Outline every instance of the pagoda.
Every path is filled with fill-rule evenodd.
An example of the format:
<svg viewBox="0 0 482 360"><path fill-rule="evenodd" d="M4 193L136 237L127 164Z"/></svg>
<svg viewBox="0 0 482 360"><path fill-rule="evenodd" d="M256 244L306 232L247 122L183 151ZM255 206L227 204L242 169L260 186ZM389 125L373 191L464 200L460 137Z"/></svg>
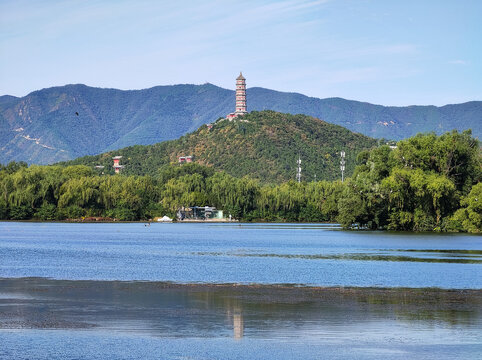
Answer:
<svg viewBox="0 0 482 360"><path fill-rule="evenodd" d="M113 159L114 164L113 165L114 170L116 174L119 174L121 169L124 168L124 165L120 165L119 163L122 156L114 156Z"/></svg>
<svg viewBox="0 0 482 360"><path fill-rule="evenodd" d="M236 97L235 112L228 114L226 118L231 120L241 115L247 114L246 90L246 80L241 71L240 74L236 79Z"/></svg>

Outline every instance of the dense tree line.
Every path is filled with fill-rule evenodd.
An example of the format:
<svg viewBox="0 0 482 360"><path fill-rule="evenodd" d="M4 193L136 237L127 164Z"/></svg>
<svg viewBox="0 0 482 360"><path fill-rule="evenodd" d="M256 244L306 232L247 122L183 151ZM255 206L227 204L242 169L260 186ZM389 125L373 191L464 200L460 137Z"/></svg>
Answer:
<svg viewBox="0 0 482 360"><path fill-rule="evenodd" d="M478 140L473 138L470 131L460 133L455 131L439 136L432 134L423 134L398 142L397 148L393 150L386 146L382 146L367 152L361 152L358 157L359 164L352 178L348 180L340 199L338 220L346 227L357 226L374 229L381 229L428 231L434 230L449 231L463 231L480 232L482 227L482 210L480 194L481 190L481 154Z"/></svg>
<svg viewBox="0 0 482 360"><path fill-rule="evenodd" d="M15 220L37 219L42 220L58 220L97 216L107 217L123 220L141 220L166 215L174 216L180 206L203 205L212 205L224 210L236 218L245 220L294 221L335 221L336 213L336 196L342 192L342 184L338 182L333 183L324 181L299 184L293 181L276 186L261 185L258 181L248 177L236 178L223 172L216 172L211 168L192 163L179 166L168 165L161 169L158 176L123 176L97 175L93 169L83 165L63 167L59 166L40 166L11 163L0 171L0 184L2 191L0 202L0 218Z"/></svg>
<svg viewBox="0 0 482 360"><path fill-rule="evenodd" d="M262 183L248 176L238 178L198 164L168 165L161 167L155 176L115 175L101 175L91 167L83 165L61 166L29 166L24 163L12 163L0 167L0 218L15 220L35 219L46 220L78 219L84 217L99 216L122 220L144 220L165 215L173 216L180 206L205 205L215 206L238 219L246 221L299 221L304 222L337 221L347 228L354 228L425 231L459 231L480 232L482 228L482 215L481 154L478 141L468 132L459 133L455 131L441 136L425 134L398 142L395 150L386 145L360 153L354 175L343 183L336 181L301 182L289 181L275 185Z"/></svg>

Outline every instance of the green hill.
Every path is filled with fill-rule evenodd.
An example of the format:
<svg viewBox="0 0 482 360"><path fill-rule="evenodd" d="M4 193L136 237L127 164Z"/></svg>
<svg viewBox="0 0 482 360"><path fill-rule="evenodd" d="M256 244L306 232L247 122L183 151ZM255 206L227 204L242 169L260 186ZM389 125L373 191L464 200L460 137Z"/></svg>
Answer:
<svg viewBox="0 0 482 360"><path fill-rule="evenodd" d="M159 86L148 89L123 91L124 90L94 88L79 84L48 88L33 92L24 97L0 96L0 163L5 164L13 160L39 164L47 164L95 154L136 144L147 145L178 138L219 117L224 116L234 110L234 91L221 88L211 84ZM248 110L271 110L293 114L306 114L372 137L398 140L412 136L419 132L433 131L439 134L454 129L463 130L471 128L475 137L482 136L482 101L477 101L439 107L429 106L388 107L338 98L319 99L295 93L285 93L257 87L247 89Z"/></svg>
<svg viewBox="0 0 482 360"><path fill-rule="evenodd" d="M192 155L196 163L210 166L218 170L223 170L236 177L247 175L267 183L276 183L296 178L296 161L300 155L302 162L302 179L306 181L321 180L331 180L340 178L339 160L341 150L345 150L347 162L347 175L354 171L356 155L362 150L376 146L376 140L360 134L354 133L340 126L334 125L306 115L293 115L267 111L258 112L254 111L234 121L218 119L210 130L205 124L197 130L178 139L147 146L137 145L95 156L87 156L70 161L64 164L103 165L105 173L113 173L112 164L112 156L119 155L123 156L121 164L125 165L124 174L156 174L162 166L178 162L178 157Z"/></svg>

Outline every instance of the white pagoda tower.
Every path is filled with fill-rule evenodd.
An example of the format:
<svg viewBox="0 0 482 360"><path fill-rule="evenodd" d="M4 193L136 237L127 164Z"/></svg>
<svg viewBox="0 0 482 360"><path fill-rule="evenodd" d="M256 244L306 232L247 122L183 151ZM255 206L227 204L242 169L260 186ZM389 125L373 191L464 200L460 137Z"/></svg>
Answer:
<svg viewBox="0 0 482 360"><path fill-rule="evenodd" d="M240 72L240 74L236 79L236 107L235 113L237 116L246 114L247 112L246 91L246 80L244 76L243 77L242 72Z"/></svg>
<svg viewBox="0 0 482 360"><path fill-rule="evenodd" d="M240 74L236 79L236 97L235 112L229 114L226 118L231 120L241 115L247 114L246 88L246 80L241 71Z"/></svg>

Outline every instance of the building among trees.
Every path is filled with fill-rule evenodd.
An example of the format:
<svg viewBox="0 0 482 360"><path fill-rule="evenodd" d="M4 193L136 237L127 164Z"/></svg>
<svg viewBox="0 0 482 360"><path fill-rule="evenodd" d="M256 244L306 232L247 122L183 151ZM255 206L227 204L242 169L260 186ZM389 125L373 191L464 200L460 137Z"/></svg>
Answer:
<svg viewBox="0 0 482 360"><path fill-rule="evenodd" d="M193 161L193 156L191 155L187 156L180 156L178 159L179 164L188 163L192 163Z"/></svg>
<svg viewBox="0 0 482 360"><path fill-rule="evenodd" d="M121 169L124 168L124 165L120 165L119 163L122 156L117 156L113 157L113 163L114 161L113 167L115 171L116 174L119 174Z"/></svg>

